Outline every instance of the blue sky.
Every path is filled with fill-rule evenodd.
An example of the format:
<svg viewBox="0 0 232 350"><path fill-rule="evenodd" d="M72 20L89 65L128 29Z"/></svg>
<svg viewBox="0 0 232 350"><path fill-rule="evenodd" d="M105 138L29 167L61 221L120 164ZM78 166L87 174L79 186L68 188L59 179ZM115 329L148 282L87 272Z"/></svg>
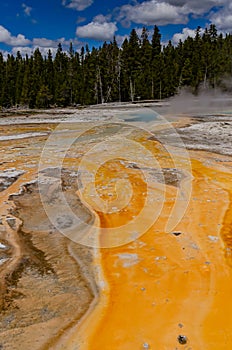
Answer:
<svg viewBox="0 0 232 350"><path fill-rule="evenodd" d="M140 35L143 26L147 27L151 33L155 24L160 28L163 44L170 39L175 43L189 35L194 36L194 30L199 24L202 28L214 22L221 33L232 32L232 5L231 0L115 0L102 1L97 0L0 0L0 49L4 54L11 53L15 54L19 50L24 54L29 54L38 46L44 55L50 49L55 52L60 41L64 49L68 48L70 40L72 41L75 49L78 50L87 43L91 46L100 46L103 42L112 40L115 35L119 45L134 27Z"/></svg>

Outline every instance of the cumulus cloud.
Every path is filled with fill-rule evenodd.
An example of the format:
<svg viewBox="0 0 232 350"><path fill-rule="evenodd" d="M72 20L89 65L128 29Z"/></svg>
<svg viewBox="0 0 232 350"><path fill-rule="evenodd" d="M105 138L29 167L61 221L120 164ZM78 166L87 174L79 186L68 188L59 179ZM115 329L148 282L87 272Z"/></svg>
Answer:
<svg viewBox="0 0 232 350"><path fill-rule="evenodd" d="M32 42L33 46L40 47L50 48L55 47L56 49L59 43L60 43L65 46L69 46L71 41L74 44L78 45L79 43L79 41L75 39L66 40L63 36L62 38L61 38L54 40L49 39L45 38L34 38Z"/></svg>
<svg viewBox="0 0 232 350"><path fill-rule="evenodd" d="M116 35L116 40L118 45L121 46L125 39L127 38L129 41L129 35Z"/></svg>
<svg viewBox="0 0 232 350"><path fill-rule="evenodd" d="M108 22L108 17L101 15L99 15L94 18L92 22L91 22L86 25L77 27L76 32L77 37L83 38L87 38L102 41L112 40L115 34L115 33L118 29L115 22Z"/></svg>
<svg viewBox="0 0 232 350"><path fill-rule="evenodd" d="M136 2L132 4L123 5L120 9L118 18L124 26L129 26L131 22L137 23L141 23L146 25L150 25L185 24L188 22L190 14L194 16L201 16L209 13L213 9L218 8L218 9L226 7L230 4L230 0L203 0L205 1L193 0L148 0L140 3Z"/></svg>
<svg viewBox="0 0 232 350"><path fill-rule="evenodd" d="M26 16L30 16L31 15L32 7L27 6L24 2L22 5L24 12Z"/></svg>
<svg viewBox="0 0 232 350"><path fill-rule="evenodd" d="M208 12L214 7L218 7L226 5L231 0L205 0L201 1L197 0L167 0L168 3L176 7L180 7L183 11L188 13L192 13L196 15L200 15L204 14Z"/></svg>
<svg viewBox="0 0 232 350"><path fill-rule="evenodd" d="M23 58L24 57L27 55L30 57L34 52L37 48L39 49L42 56L47 56L48 54L49 48L51 52L53 57L54 57L57 51L57 48L51 47L47 48L43 47L36 46L38 47L23 47L17 46L19 47L15 47L10 51L12 52L7 52L7 54L12 54L16 57L18 50ZM7 57L5 53L4 59L5 58Z"/></svg>
<svg viewBox="0 0 232 350"><path fill-rule="evenodd" d="M188 28L183 28L182 32L181 33L177 33L173 35L172 41L174 45L178 44L181 39L182 43L187 37L193 37L191 38L195 37L196 33L195 30Z"/></svg>
<svg viewBox="0 0 232 350"><path fill-rule="evenodd" d="M227 5L220 10L211 14L210 18L211 22L215 24L218 30L224 32L228 32L232 33L232 3L228 3Z"/></svg>
<svg viewBox="0 0 232 350"><path fill-rule="evenodd" d="M61 44L64 50L68 50L70 45L70 43L71 41L74 46L79 46L83 43L80 42L76 39L71 39L67 40L63 37L55 40L51 40L46 38L34 38L32 42L32 49L39 48L42 54L43 51L44 53L48 52L49 48L52 52L56 52L59 43Z"/></svg>
<svg viewBox="0 0 232 350"><path fill-rule="evenodd" d="M49 49L54 57L57 51L58 45L60 42L62 45L63 51L68 53L69 46L71 41L73 45L77 47L77 52L79 49L79 47L83 46L83 43L80 43L77 39L73 39L67 40L65 38L55 39L57 40L52 40L44 38L34 38L30 46L22 47L24 46L16 46L12 48L11 52L6 52L11 54L16 55L19 50L21 54L24 58L26 54L30 57L36 49L39 49L42 55L43 56L47 56Z"/></svg>
<svg viewBox="0 0 232 350"><path fill-rule="evenodd" d="M33 52L33 49L29 47L14 46L16 47L12 48L12 49L11 53L15 56L17 53L19 51L22 57L26 56L26 54L29 56L31 56Z"/></svg>
<svg viewBox="0 0 232 350"><path fill-rule="evenodd" d="M56 47L57 45L57 41L52 40L44 38L34 38L32 44L33 42L33 45L37 47L37 46L42 47Z"/></svg>
<svg viewBox="0 0 232 350"><path fill-rule="evenodd" d="M25 46L30 44L30 40L26 39L24 35L20 34L16 35L18 36L13 36L6 28L0 25L0 42L4 43L11 46L15 46L19 45L21 46Z"/></svg>
<svg viewBox="0 0 232 350"><path fill-rule="evenodd" d="M100 14L96 16L93 18L93 20L94 22L101 23L109 22L110 21L112 16L111 15L111 14L105 16L105 15Z"/></svg>
<svg viewBox="0 0 232 350"><path fill-rule="evenodd" d="M70 8L78 11L82 11L87 8L93 4L93 0L62 0L62 5L68 8Z"/></svg>
<svg viewBox="0 0 232 350"><path fill-rule="evenodd" d="M21 34L16 35L18 36L13 36L7 29L0 25L0 42L8 45L12 47L11 51L1 51L2 53L4 52L4 58L6 58L8 54L16 55L19 50L21 54L24 58L26 54L31 56L35 49L39 48L40 51L43 56L47 56L48 50L52 50L51 51L54 56L57 51L58 44L61 43L64 51L68 51L71 42L78 50L84 44L76 38L67 40L64 37L53 40L45 38L35 38L31 41L25 38L25 36Z"/></svg>
<svg viewBox="0 0 232 350"><path fill-rule="evenodd" d="M227 32L232 32L232 12L231 14L225 13L219 13L215 15L211 18L211 20L216 26L219 30Z"/></svg>
<svg viewBox="0 0 232 350"><path fill-rule="evenodd" d="M146 1L142 3L133 5L126 5L122 6L120 10L119 19L125 24L132 22L137 23L141 23L147 25L153 25L155 24L160 25L164 25L172 23L174 24L187 23L188 19L187 12L180 7L179 6L175 6L167 2L159 2L156 0L152 0L150 1Z"/></svg>

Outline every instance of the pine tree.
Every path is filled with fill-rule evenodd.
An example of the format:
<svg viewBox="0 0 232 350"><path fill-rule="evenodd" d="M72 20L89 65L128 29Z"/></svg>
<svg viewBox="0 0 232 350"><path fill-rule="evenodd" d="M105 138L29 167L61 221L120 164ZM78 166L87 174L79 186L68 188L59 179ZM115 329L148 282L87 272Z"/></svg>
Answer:
<svg viewBox="0 0 232 350"><path fill-rule="evenodd" d="M20 103L21 104L28 107L31 107L31 90L33 87L33 82L32 78L33 70L33 57L32 55L29 59L28 55L26 55L25 62L25 68L22 86L21 98Z"/></svg>
<svg viewBox="0 0 232 350"><path fill-rule="evenodd" d="M142 69L141 71L139 85L138 89L139 91L139 95L141 99L151 99L152 97L152 69L151 65L152 59L152 47L150 42L148 38L149 34L147 28L143 27L141 37L141 65Z"/></svg>
<svg viewBox="0 0 232 350"><path fill-rule="evenodd" d="M5 69L6 69L5 64L2 53L0 51L0 107L4 106L5 105L4 96L4 89L3 89L5 85L5 78L6 74Z"/></svg>
<svg viewBox="0 0 232 350"><path fill-rule="evenodd" d="M70 105L71 101L70 96L70 86L69 86L67 70L68 66L68 58L65 52L63 52L62 46L59 42L58 47L54 61L54 89L55 87L54 96L54 102L59 106L65 107L69 105Z"/></svg>
<svg viewBox="0 0 232 350"><path fill-rule="evenodd" d="M152 58L151 62L152 72L152 79L151 94L152 98L160 98L160 88L162 83L161 80L161 35L158 27L155 25L154 27L151 44L152 46Z"/></svg>
<svg viewBox="0 0 232 350"><path fill-rule="evenodd" d="M170 40L168 44L163 50L163 54L160 55L161 59L160 60L160 72L159 70L160 84L159 97L160 99L172 96L176 93L178 84L179 83L178 70L178 66L176 56L176 51L174 47L171 42ZM184 79L183 74L182 75L182 79Z"/></svg>
<svg viewBox="0 0 232 350"><path fill-rule="evenodd" d="M137 33L135 29L132 29L129 39L128 46L129 53L128 62L129 85L130 91L131 100L132 102L136 99L135 98L138 91L139 78L142 70L141 61L140 40Z"/></svg>
<svg viewBox="0 0 232 350"><path fill-rule="evenodd" d="M15 59L13 55L8 54L6 63L5 68L5 76L3 81L2 92L2 105L5 107L10 107L15 105L16 99L16 68Z"/></svg>
<svg viewBox="0 0 232 350"><path fill-rule="evenodd" d="M47 59L45 59L44 72L45 72L44 77L44 84L47 88L48 89L48 93L51 98L49 100L51 105L52 104L54 103L55 88L54 73L54 67L52 54L51 50L49 50L47 55Z"/></svg>
<svg viewBox="0 0 232 350"><path fill-rule="evenodd" d="M96 48L82 47L80 54L74 50L71 42L68 52L63 51L62 45L59 44L54 58L49 50L47 56L42 57L40 50L36 49L30 56L26 55L24 59L19 51L15 57L9 54L5 59L0 52L0 107L11 107L19 104L31 107L47 108L52 105L64 106L80 104L89 104L116 101L133 101L137 99L164 98L171 96L186 87L190 88L196 95L202 86L206 89L220 87L225 91L232 91L231 83L232 71L232 34L224 35L218 34L216 25L212 24L202 33L201 27L197 27L194 39L189 37L175 46L170 42L161 49L161 35L158 27L154 26L152 37L150 42L148 30L144 27L140 39L135 29L131 31L129 38L125 40L119 49L116 39L109 43L103 43L102 47Z"/></svg>
<svg viewBox="0 0 232 350"><path fill-rule="evenodd" d="M131 97L130 96L130 87L129 89L130 83L130 79L129 60L130 52L129 47L129 43L127 38L125 38L122 44L121 52L120 59L121 57L120 64L120 80L121 100L124 101L129 101Z"/></svg>

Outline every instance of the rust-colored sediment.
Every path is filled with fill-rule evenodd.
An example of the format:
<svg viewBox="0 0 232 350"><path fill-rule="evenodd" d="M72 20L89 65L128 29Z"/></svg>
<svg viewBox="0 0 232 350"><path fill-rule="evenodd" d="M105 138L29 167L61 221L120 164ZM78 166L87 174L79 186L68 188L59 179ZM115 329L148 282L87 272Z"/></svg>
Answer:
<svg viewBox="0 0 232 350"><path fill-rule="evenodd" d="M99 237L102 247L112 244L110 229L122 226L141 213L148 192L155 200L165 190L162 210L151 227L141 236L127 244L110 248L103 248L95 256L94 266L99 267L95 276L101 293L98 297L91 267L93 262L94 252L83 250L49 227L38 203L38 194L33 187L15 202L16 227L11 228L6 219L13 204L7 201L10 194L18 191L21 185L35 178L37 164L44 140L37 137L36 142L26 140L23 145L29 152L8 165L10 155L14 158L13 146L20 149L22 141L4 142L5 168L16 167L27 171L1 195L0 211L5 229L1 234L11 247L11 258L0 272L3 281L18 269L21 260L27 258L28 267L18 275L17 283L1 284L2 303L9 301L8 308L3 306L1 316L1 345L6 349L35 349L128 350L141 349L232 350L232 305L230 301L232 293L232 230L232 195L231 162L218 155L202 152L190 152L192 172L192 191L186 211L181 220L172 232L165 232L170 215L179 216L178 210L172 212L174 200L183 188L186 180L185 174L179 179L165 175L166 187L160 179L156 182L146 179L141 169L123 164L130 149L126 149L124 158L106 162L99 168L95 178L97 193L111 207L119 207L125 197L120 197L120 186L116 189L113 179L127 176L133 194L127 207L107 214L96 209L90 188L85 191L82 198L88 205L93 207L100 220ZM164 172L176 165L165 153L164 149L155 140L148 140L137 132L133 137L155 156ZM154 206L146 211L144 220L148 220L161 207L154 200ZM184 346L178 342L179 334L187 336L187 342ZM77 159L71 154L64 164L68 167ZM185 168L185 160L180 153L175 159ZM89 275L85 275L80 267L83 262L87 264ZM137 231L144 232L144 222L140 221ZM41 271L40 266L42 261L46 269ZM180 197L179 210L183 209L181 201ZM93 170L89 162L88 171ZM41 126L41 130L46 130L46 126ZM30 169L25 164L35 166ZM7 292L11 298L5 299ZM84 154L84 142L81 146Z"/></svg>
<svg viewBox="0 0 232 350"><path fill-rule="evenodd" d="M208 157L206 153L191 153L192 158L193 188L187 211L175 231L182 232L178 237L170 233L165 233L165 227L172 205L172 199L177 194L174 187L168 186L164 206L161 214L156 222L143 236L133 243L112 249L102 249L102 265L109 290L107 306L95 313L95 319L98 320L96 327L88 329L86 336L87 342L83 349L118 349L122 350L147 348L152 349L228 349L232 349L232 305L230 301L232 291L231 248L231 216L232 206L231 197L232 189L231 174L226 168L220 169L213 161L213 156L209 166L203 165ZM115 218L109 215L101 215L102 226L116 226L124 223L124 216ZM179 343L177 338L181 333L187 337L187 344L183 346ZM141 200L134 200L132 209L136 212L140 210ZM128 264L130 253L134 260ZM200 157L200 161L193 159Z"/></svg>

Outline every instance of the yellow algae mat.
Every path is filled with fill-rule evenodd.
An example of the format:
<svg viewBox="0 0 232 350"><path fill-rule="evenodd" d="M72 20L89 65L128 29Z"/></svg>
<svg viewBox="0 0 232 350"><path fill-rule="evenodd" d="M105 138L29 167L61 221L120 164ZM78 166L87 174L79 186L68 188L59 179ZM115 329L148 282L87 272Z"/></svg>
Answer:
<svg viewBox="0 0 232 350"><path fill-rule="evenodd" d="M123 350L138 349L200 349L232 349L232 305L231 301L232 289L231 250L232 246L232 197L231 162L223 162L223 157L201 152L190 152L192 174L191 183L191 192L185 212L173 231L167 232L167 221L174 215L179 215L178 210L183 211L181 202L175 212L172 212L178 193L181 189L181 179L178 186L170 180L165 186L165 198L160 212L153 225L140 236L126 244L112 247L101 248L101 264L105 281L97 307L92 310L74 334L69 339L64 348L76 350L76 344L80 344L80 349L98 350L117 349ZM146 182L140 173L131 166L126 168L120 159L111 163L104 163L95 184L99 189L101 184L111 183L111 199L105 191L100 192L101 198L112 202L120 208L119 196L111 179L126 173L133 189L133 195L128 206L119 212L112 211L105 213L96 211L100 219L100 233L101 247L111 243L111 228L118 228L119 235L126 221L139 214L144 206L143 194L149 190L154 198L159 198L162 190L158 184ZM154 148L154 152L162 167L171 166L172 160L165 159L162 149L157 151L157 143L146 141L149 149ZM94 208L93 199L85 192L85 200ZM136 226L138 232L145 230L143 221ZM179 162L184 162L180 156ZM155 215L151 209L150 215Z"/></svg>
<svg viewBox="0 0 232 350"><path fill-rule="evenodd" d="M97 350L140 350L144 349L163 350L232 350L232 197L231 156L196 150L187 151L183 148L165 146L152 134L139 127L121 123L93 124L87 127L66 124L44 145L53 126L39 126L47 135L36 135L23 141L10 139L2 141L1 203L0 244L1 301L0 348L21 350L38 349ZM21 132L36 131L38 126L23 126ZM77 138L75 131L81 129ZM10 127L15 133L17 128Z"/></svg>

